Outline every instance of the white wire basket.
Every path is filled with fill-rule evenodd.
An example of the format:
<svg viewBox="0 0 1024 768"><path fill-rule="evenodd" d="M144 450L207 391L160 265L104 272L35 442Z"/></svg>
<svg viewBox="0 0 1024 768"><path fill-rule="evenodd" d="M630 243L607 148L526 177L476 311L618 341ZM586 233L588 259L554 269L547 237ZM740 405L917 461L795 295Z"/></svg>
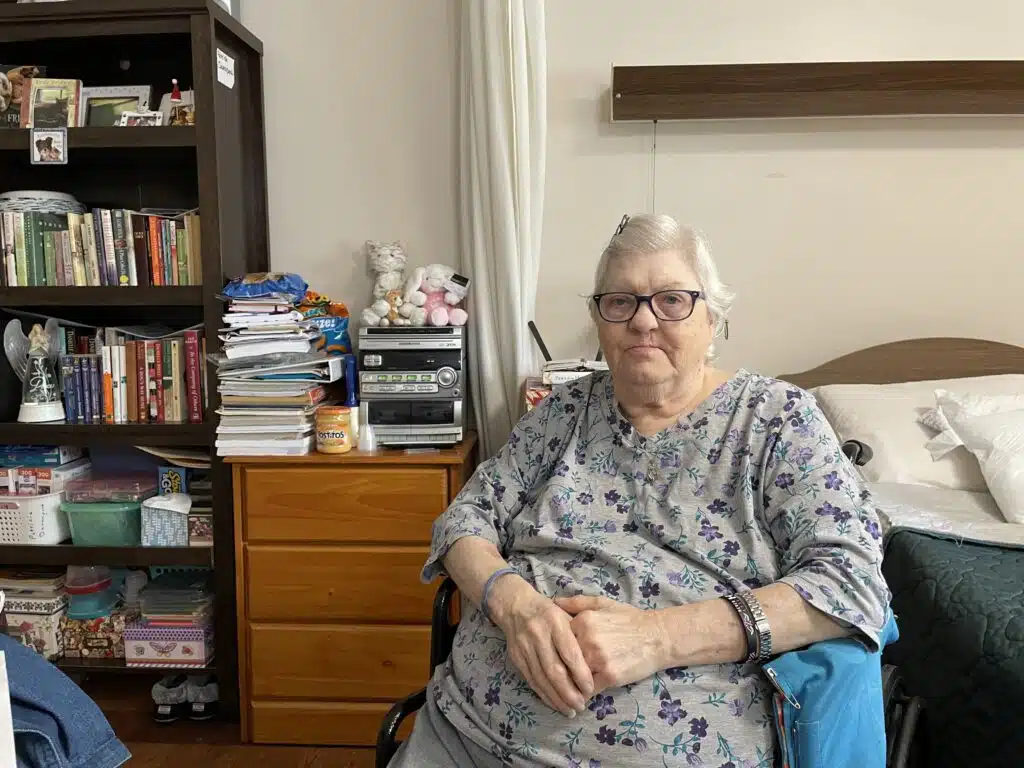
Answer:
<svg viewBox="0 0 1024 768"><path fill-rule="evenodd" d="M64 193L41 190L14 190L0 194L0 212L27 212L65 214L70 213L85 213L86 209L74 196Z"/></svg>
<svg viewBox="0 0 1024 768"><path fill-rule="evenodd" d="M62 492L37 496L0 496L0 545L38 545L42 546L59 544L70 538L70 529L66 514L60 508Z"/></svg>

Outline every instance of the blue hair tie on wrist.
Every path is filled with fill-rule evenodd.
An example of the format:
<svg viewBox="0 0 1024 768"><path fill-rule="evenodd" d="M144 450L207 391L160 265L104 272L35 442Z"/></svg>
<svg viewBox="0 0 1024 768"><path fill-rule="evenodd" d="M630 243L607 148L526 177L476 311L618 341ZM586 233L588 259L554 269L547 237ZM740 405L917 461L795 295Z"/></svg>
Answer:
<svg viewBox="0 0 1024 768"><path fill-rule="evenodd" d="M496 570L487 580L483 590L480 609L484 615L488 620L493 622L488 607L489 593L495 581L502 576L507 575L517 575L517 571L510 567L506 567Z"/></svg>

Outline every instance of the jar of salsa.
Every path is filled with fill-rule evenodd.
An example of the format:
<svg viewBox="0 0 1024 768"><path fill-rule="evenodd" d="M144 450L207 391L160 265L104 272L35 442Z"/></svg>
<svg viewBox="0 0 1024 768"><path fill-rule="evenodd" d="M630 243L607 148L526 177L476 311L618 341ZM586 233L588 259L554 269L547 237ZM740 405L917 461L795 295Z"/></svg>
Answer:
<svg viewBox="0 0 1024 768"><path fill-rule="evenodd" d="M351 412L349 407L343 406L322 406L317 409L316 416L316 446L318 452L326 454L342 454L351 450L353 446L351 431Z"/></svg>

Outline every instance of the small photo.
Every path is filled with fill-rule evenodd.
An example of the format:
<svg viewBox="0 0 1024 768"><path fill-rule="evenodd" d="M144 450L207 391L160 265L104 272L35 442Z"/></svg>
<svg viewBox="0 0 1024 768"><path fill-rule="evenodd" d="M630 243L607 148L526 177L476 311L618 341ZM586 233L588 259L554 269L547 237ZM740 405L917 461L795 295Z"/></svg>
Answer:
<svg viewBox="0 0 1024 768"><path fill-rule="evenodd" d="M147 126L159 126L163 125L163 114L158 111L148 111L144 112L132 111L126 111L121 114L120 125L134 127Z"/></svg>
<svg viewBox="0 0 1024 768"><path fill-rule="evenodd" d="M86 101L84 125L92 127L117 126L121 124L121 118L124 113L138 111L139 105L139 98L132 96L116 96L114 97L91 97Z"/></svg>
<svg viewBox="0 0 1024 768"><path fill-rule="evenodd" d="M41 129L31 131L31 163L36 164L67 164L67 133L66 129Z"/></svg>

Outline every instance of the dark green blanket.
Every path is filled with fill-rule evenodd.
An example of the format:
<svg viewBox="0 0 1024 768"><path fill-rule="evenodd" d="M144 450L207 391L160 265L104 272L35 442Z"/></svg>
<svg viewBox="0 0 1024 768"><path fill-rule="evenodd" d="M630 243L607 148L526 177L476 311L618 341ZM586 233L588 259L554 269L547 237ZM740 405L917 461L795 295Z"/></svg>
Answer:
<svg viewBox="0 0 1024 768"><path fill-rule="evenodd" d="M1024 765L1024 550L958 542L910 531L897 531L888 538L882 569L893 594L893 604L901 639L886 650L885 659L900 668L909 694L925 698L926 714L921 726L930 768L1001 768Z"/></svg>

